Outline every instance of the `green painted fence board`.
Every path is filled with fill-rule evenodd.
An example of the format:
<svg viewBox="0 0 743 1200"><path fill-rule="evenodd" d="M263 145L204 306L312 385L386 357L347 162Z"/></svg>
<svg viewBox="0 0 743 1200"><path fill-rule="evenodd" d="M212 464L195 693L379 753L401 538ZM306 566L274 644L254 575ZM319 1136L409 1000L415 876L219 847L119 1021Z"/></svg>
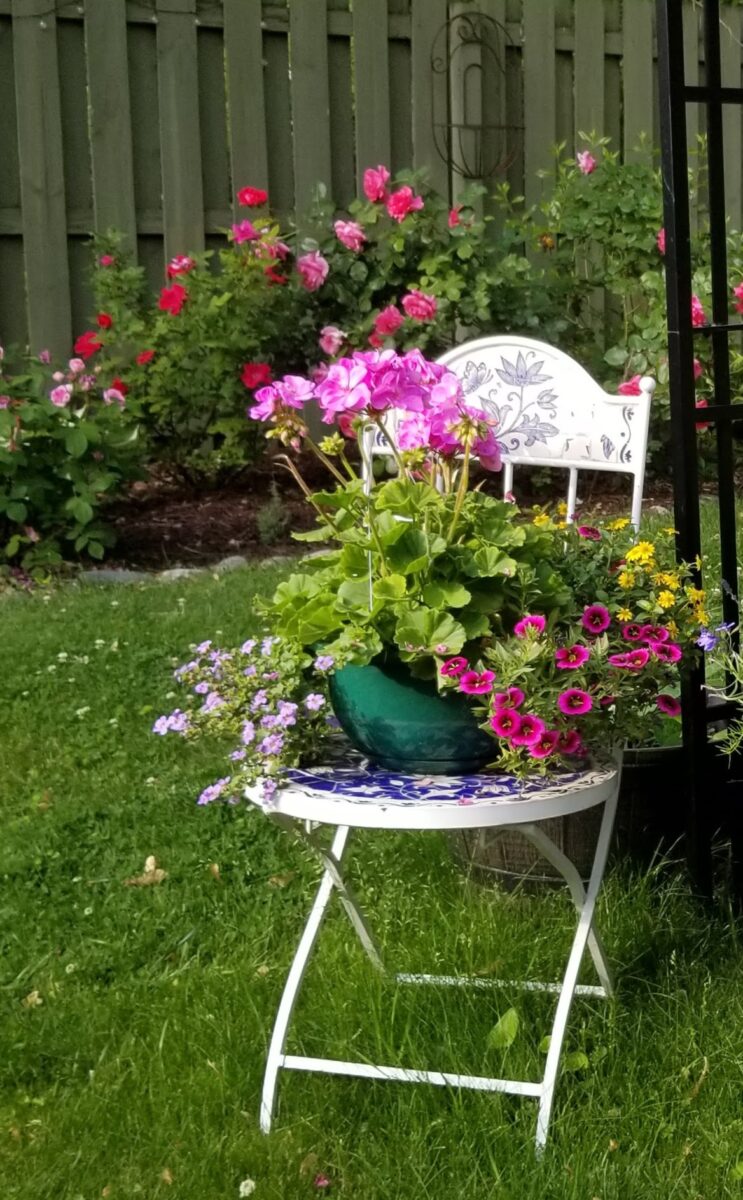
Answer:
<svg viewBox="0 0 743 1200"><path fill-rule="evenodd" d="M272 211L285 219L293 214L295 189L291 128L291 99L289 85L288 38L284 35L267 34L265 38L265 50L266 64L264 76L266 103L267 138L269 150L268 171L269 202Z"/></svg>
<svg viewBox="0 0 743 1200"><path fill-rule="evenodd" d="M297 212L301 215L309 205L318 183L331 187L331 157L327 37L327 12L325 0L290 0L290 52L295 198Z"/></svg>
<svg viewBox="0 0 743 1200"><path fill-rule="evenodd" d="M484 40L482 80L483 156L484 168L487 173L484 182L489 192L483 199L483 212L493 218L493 227L496 232L502 228L503 220L502 209L492 201L493 188L505 178L506 165L521 135L515 131L506 131L505 127L508 123L506 68L507 44L505 0L480 0L479 9L485 19L481 28Z"/></svg>
<svg viewBox="0 0 743 1200"><path fill-rule="evenodd" d="M227 98L225 84L225 61L223 32L219 29L202 26L198 31L197 43L198 55L198 89L203 199L205 216L204 223L207 228L207 214L223 212L223 228L229 224L232 202L231 167L227 131Z"/></svg>
<svg viewBox="0 0 743 1200"><path fill-rule="evenodd" d="M413 162L412 115L410 102L411 88L411 53L409 41L397 39L389 41L389 83L390 111L395 114L395 119L391 122L389 167L393 173Z"/></svg>
<svg viewBox="0 0 743 1200"><path fill-rule="evenodd" d="M60 356L68 352L71 338L69 271L68 267L62 132L55 20L50 15L40 16L49 6L42 0L13 0L14 60L23 225L23 237L30 343L33 351L47 347Z"/></svg>
<svg viewBox="0 0 743 1200"><path fill-rule="evenodd" d="M93 197L95 226L99 232L114 227L125 235L127 249L136 254L136 227L130 91L125 0L86 0L85 27Z"/></svg>
<svg viewBox="0 0 743 1200"><path fill-rule="evenodd" d="M364 168L381 164L389 166L391 154L390 119L390 59L388 37L388 13L387 0L364 0L353 7L353 74L356 103L356 163L358 187L361 195Z"/></svg>
<svg viewBox="0 0 743 1200"><path fill-rule="evenodd" d="M449 173L445 162L437 150L434 135L434 122L445 120L448 109L447 83L445 74L433 75L431 71L431 56L436 36L447 18L447 0L412 0L411 18L413 165L417 168L426 168L432 186L447 196L449 190Z"/></svg>
<svg viewBox="0 0 743 1200"><path fill-rule="evenodd" d="M537 177L538 170L549 170L553 162L553 151L556 138L555 119L555 16L553 0L543 0L538 5L527 0L523 14L523 71L524 107L523 122L525 126L524 152L525 194L528 205L538 202L544 192L545 182Z"/></svg>
<svg viewBox="0 0 743 1200"><path fill-rule="evenodd" d="M645 0L624 0L623 15L623 58L622 63L623 83L624 139L624 154L627 161L648 160L651 148L637 149L640 134L652 134L655 99L653 80L652 6Z"/></svg>
<svg viewBox="0 0 743 1200"><path fill-rule="evenodd" d="M261 0L224 0L224 30L228 96L230 150L232 169L233 192L245 185L268 188L269 178L264 89L264 59L263 32L261 26Z"/></svg>
<svg viewBox="0 0 743 1200"><path fill-rule="evenodd" d="M356 196L356 171L351 43L350 39L345 37L330 37L328 43L331 155L331 194L336 205L340 208L346 208Z"/></svg>
<svg viewBox="0 0 743 1200"><path fill-rule="evenodd" d="M195 0L157 0L157 50L163 205L165 226L165 257L201 250L204 244L204 213L199 123Z"/></svg>
<svg viewBox="0 0 743 1200"><path fill-rule="evenodd" d="M604 37L604 8L594 0L575 0L574 99L574 126L576 137L581 133L594 131L601 135L604 131L604 66L605 60Z"/></svg>
<svg viewBox="0 0 743 1200"><path fill-rule="evenodd" d="M741 229L742 150L741 127L741 108L737 105L725 105L723 109L723 138L725 162L725 188L726 210L731 226L736 229ZM721 73L723 85L741 87L741 15L739 10L731 10L726 15L721 27Z"/></svg>

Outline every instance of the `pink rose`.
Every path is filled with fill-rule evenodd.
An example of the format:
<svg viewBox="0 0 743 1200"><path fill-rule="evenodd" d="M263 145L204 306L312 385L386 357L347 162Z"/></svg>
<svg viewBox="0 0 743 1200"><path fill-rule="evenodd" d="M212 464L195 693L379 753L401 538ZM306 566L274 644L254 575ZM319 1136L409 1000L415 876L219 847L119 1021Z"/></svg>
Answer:
<svg viewBox="0 0 743 1200"><path fill-rule="evenodd" d="M261 235L249 219L245 219L240 222L231 226L234 244L241 244L247 241L257 240Z"/></svg>
<svg viewBox="0 0 743 1200"><path fill-rule="evenodd" d="M345 339L345 333L337 327L331 325L323 327L319 339L319 345L323 352L329 356L335 356L338 352Z"/></svg>
<svg viewBox="0 0 743 1200"><path fill-rule="evenodd" d="M404 321L404 317L396 305L392 304L381 310L375 319L374 325L376 334L380 337L393 335L400 327Z"/></svg>
<svg viewBox="0 0 743 1200"><path fill-rule="evenodd" d="M312 251L297 259L297 269L302 278L302 283L306 290L314 291L320 288L328 275L329 264L319 251Z"/></svg>
<svg viewBox="0 0 743 1200"><path fill-rule="evenodd" d="M706 324L707 319L703 305L697 296L693 294L691 302L691 317L693 326L698 327Z"/></svg>
<svg viewBox="0 0 743 1200"><path fill-rule="evenodd" d="M402 304L406 314L413 319L421 322L430 321L435 318L437 310L437 302L435 298L418 290L412 290L403 297Z"/></svg>
<svg viewBox="0 0 743 1200"><path fill-rule="evenodd" d="M618 386L617 391L618 395L631 396L637 396L641 395L642 390L640 386L641 375L637 374L628 380L624 381Z"/></svg>
<svg viewBox="0 0 743 1200"><path fill-rule="evenodd" d="M703 372L703 368L701 363L698 359L694 358L693 363L694 378L696 380L700 378Z"/></svg>
<svg viewBox="0 0 743 1200"><path fill-rule="evenodd" d="M387 213L400 224L409 212L422 209L424 205L422 197L415 195L410 187L405 185L389 196L386 203Z"/></svg>
<svg viewBox="0 0 743 1200"><path fill-rule="evenodd" d="M665 254L666 248L666 238L665 229L661 227L656 236L656 244L658 249L661 254Z"/></svg>
<svg viewBox="0 0 743 1200"><path fill-rule="evenodd" d="M460 217L459 215L462 209L463 205L456 205L449 211L447 223L449 228L455 228L461 224Z"/></svg>
<svg viewBox="0 0 743 1200"><path fill-rule="evenodd" d="M53 389L50 394L51 403L55 406L60 408L65 407L69 404L73 388L71 384L61 384Z"/></svg>
<svg viewBox="0 0 743 1200"><path fill-rule="evenodd" d="M743 313L743 282L733 289L733 294L736 298L735 309L738 313Z"/></svg>
<svg viewBox="0 0 743 1200"><path fill-rule="evenodd" d="M116 403L123 409L125 402L125 397L119 389L113 387L103 390L103 400L106 405L111 405L112 403Z"/></svg>
<svg viewBox="0 0 743 1200"><path fill-rule="evenodd" d="M99 261L99 265L103 267L109 267L113 265L115 261L114 257L109 254L105 254L100 256Z"/></svg>
<svg viewBox="0 0 743 1200"><path fill-rule="evenodd" d="M195 260L187 255L179 255L171 259L167 267L167 276L171 278L190 272L196 265Z"/></svg>
<svg viewBox="0 0 743 1200"><path fill-rule="evenodd" d="M82 372L86 369L86 365L83 359L78 357L70 359L68 365L69 369L72 374L78 374Z"/></svg>
<svg viewBox="0 0 743 1200"><path fill-rule="evenodd" d="M356 252L362 250L364 244L366 240L366 236L362 227L358 222L337 220L334 225L334 230L339 240L348 249Z"/></svg>
<svg viewBox="0 0 743 1200"><path fill-rule="evenodd" d="M390 178L390 173L387 168L379 164L376 168L369 168L365 170L363 180L363 188L366 198L372 202L377 202L384 201L387 197L387 192L386 185Z"/></svg>
<svg viewBox="0 0 743 1200"><path fill-rule="evenodd" d="M576 154L576 162L582 174L587 175L591 174L597 168L597 161L590 151L586 150Z"/></svg>
<svg viewBox="0 0 743 1200"><path fill-rule="evenodd" d="M0 395L0 410L7 409L11 402L11 397L7 395Z"/></svg>

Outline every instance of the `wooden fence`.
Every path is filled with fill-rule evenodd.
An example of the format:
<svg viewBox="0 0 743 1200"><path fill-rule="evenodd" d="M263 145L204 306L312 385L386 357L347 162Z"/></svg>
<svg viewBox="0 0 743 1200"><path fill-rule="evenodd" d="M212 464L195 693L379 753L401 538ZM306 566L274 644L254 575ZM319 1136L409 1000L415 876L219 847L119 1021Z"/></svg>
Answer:
<svg viewBox="0 0 743 1200"><path fill-rule="evenodd" d="M557 140L574 152L581 129L604 132L631 158L642 132L656 140L655 74L652 0L323 0L0 0L0 342L27 342L63 353L90 316L86 241L92 229L122 229L155 283L162 278L163 257L219 243L232 218L235 188L248 183L268 187L273 210L284 216L304 209L318 180L323 180L340 208L355 194L364 166L384 161L394 168L426 166L439 189L456 191L458 184L435 147L434 113L473 105L483 121L510 126L507 177L531 202L539 198L538 169L549 167ZM477 96L457 96L452 88L472 89L472 73L463 71L461 81L431 72L433 41L448 16L477 9L506 28L501 72L475 74ZM733 224L741 223L741 117L735 105L726 116L728 199ZM725 8L723 83L741 83L741 9ZM689 78L703 72L698 9L688 0L684 16ZM691 111L690 134L695 135L697 116Z"/></svg>

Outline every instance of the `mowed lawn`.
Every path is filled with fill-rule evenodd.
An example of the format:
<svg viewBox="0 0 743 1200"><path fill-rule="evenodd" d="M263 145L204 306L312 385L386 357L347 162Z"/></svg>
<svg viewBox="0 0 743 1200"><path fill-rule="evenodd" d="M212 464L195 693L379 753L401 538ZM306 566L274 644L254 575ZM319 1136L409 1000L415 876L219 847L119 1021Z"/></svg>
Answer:
<svg viewBox="0 0 743 1200"><path fill-rule="evenodd" d="M0 925L0 1196L5 1200L94 1200L98 1197L237 1200L242 1182L254 1180L256 1200L317 1196L316 1175L328 1177L331 1196L367 1200L480 1200L716 1200L743 1195L743 967L739 933L723 903L712 913L691 900L681 870L660 868L644 878L616 868L607 880L599 918L620 985L616 1003L577 999L566 1039L578 1067L559 1083L550 1145L540 1164L533 1159L534 1101L425 1087L286 1074L281 1078L278 1120L268 1139L258 1133L258 1105L266 1045L284 977L319 873L300 847L251 810L194 805L201 788L225 772L220 749L151 735L153 717L179 703L171 669L205 636L228 646L257 629L253 600L276 585L277 569L255 567L216 579L112 588L67 586L52 593L2 599ZM295 1052L521 1078L539 1075L554 1000L519 993L401 988L377 978L350 935L340 906L332 911L301 998L291 1045ZM441 835L359 835L354 856L355 877L392 965L399 968L557 977L572 932L572 913L565 895L503 895L467 881ZM488 1050L488 1031L512 1005L520 1016L519 1034L508 1049ZM127 886L151 854L167 875L158 885Z"/></svg>

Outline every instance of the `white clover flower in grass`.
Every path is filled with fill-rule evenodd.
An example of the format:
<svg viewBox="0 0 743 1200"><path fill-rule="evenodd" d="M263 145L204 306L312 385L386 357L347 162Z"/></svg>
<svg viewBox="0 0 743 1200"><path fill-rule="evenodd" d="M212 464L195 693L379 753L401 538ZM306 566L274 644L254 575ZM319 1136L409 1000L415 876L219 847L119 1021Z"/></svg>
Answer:
<svg viewBox="0 0 743 1200"><path fill-rule="evenodd" d="M247 1178L240 1182L238 1193L240 1200L252 1196L256 1189L256 1185L255 1181L249 1178Z"/></svg>

